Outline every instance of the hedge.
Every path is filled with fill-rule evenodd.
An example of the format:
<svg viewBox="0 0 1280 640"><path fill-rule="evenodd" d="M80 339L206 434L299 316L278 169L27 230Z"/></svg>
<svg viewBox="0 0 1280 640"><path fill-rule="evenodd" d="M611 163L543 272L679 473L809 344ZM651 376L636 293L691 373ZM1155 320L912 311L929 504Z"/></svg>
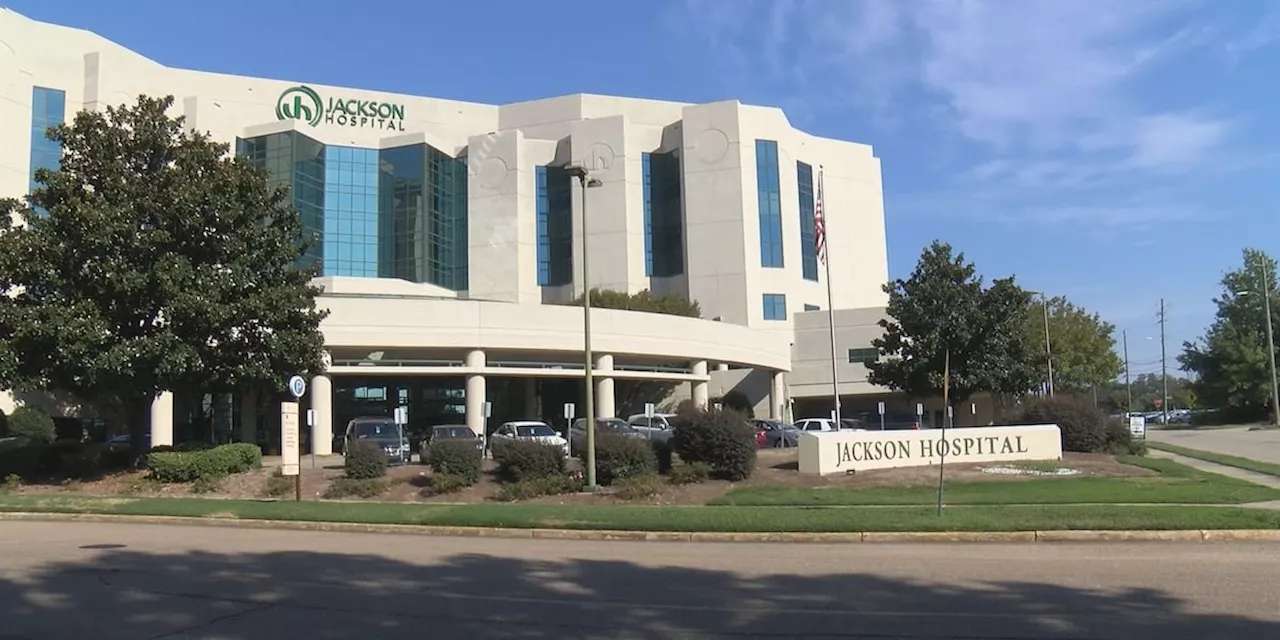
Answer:
<svg viewBox="0 0 1280 640"><path fill-rule="evenodd" d="M149 453L147 457L147 464L154 479L161 482L172 483L193 482L199 478L217 478L261 468L261 451L256 445L249 443L233 443L204 450L190 451L164 451Z"/></svg>
<svg viewBox="0 0 1280 640"><path fill-rule="evenodd" d="M471 440L459 440L441 439L430 443L427 452L428 458L427 462L435 474L457 476L469 485L479 482L482 465L482 453Z"/></svg>
<svg viewBox="0 0 1280 640"><path fill-rule="evenodd" d="M512 440L495 443L492 452L500 479L509 482L518 482L529 479L563 475L565 471L565 459L562 446L526 440Z"/></svg>
<svg viewBox="0 0 1280 640"><path fill-rule="evenodd" d="M637 476L654 474L658 468L658 457L649 440L609 434L602 434L597 436L595 444L595 455L597 482L602 485L611 485L616 481Z"/></svg>
<svg viewBox="0 0 1280 640"><path fill-rule="evenodd" d="M385 476L388 465L387 457L383 450L374 442L367 440L356 440L344 452L344 477L353 480L373 480Z"/></svg>
<svg viewBox="0 0 1280 640"><path fill-rule="evenodd" d="M685 462L701 462L709 465L714 476L731 481L739 481L750 477L755 467L757 448L754 429L741 413L728 409L711 409L684 411L672 435L671 444L676 454Z"/></svg>

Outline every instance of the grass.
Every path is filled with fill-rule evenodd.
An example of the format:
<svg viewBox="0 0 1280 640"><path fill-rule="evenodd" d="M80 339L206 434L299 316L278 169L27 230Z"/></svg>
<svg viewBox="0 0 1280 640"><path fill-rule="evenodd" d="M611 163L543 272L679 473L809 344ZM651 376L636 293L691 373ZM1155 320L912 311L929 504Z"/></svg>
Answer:
<svg viewBox="0 0 1280 640"><path fill-rule="evenodd" d="M1190 448L1165 443L1147 442L1150 448L1168 452L1187 457L1273 476L1280 477L1280 464L1265 462L1242 457Z"/></svg>
<svg viewBox="0 0 1280 640"><path fill-rule="evenodd" d="M1154 476L1119 478L1077 477L1070 476L1012 481L952 482L944 486L944 503L952 505L1179 504L1237 504L1280 499L1280 491L1246 481L1200 471L1169 460L1123 456L1118 458L1121 462L1159 472ZM936 484L869 488L815 488L762 486L734 489L712 503L718 505L783 507L790 506L927 505L936 503Z"/></svg>
<svg viewBox="0 0 1280 640"><path fill-rule="evenodd" d="M1105 506L949 507L941 518L929 507L810 508L696 507L609 505L426 505L420 504L213 500L194 498L106 498L60 495L0 495L0 511L175 516L244 519L482 527L589 529L692 532L840 532L1100 530L1280 529L1280 511L1223 507L1149 506Z"/></svg>

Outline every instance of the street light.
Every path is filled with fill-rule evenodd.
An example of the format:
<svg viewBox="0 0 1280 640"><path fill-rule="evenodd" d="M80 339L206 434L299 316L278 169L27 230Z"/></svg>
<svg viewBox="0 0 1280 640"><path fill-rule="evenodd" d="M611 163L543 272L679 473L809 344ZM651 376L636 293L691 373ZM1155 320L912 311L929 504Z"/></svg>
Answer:
<svg viewBox="0 0 1280 640"><path fill-rule="evenodd" d="M1262 293L1264 304L1265 328L1270 369L1272 393L1272 423L1280 426L1280 386L1277 382L1277 372L1269 296L1270 280L1267 276L1265 263L1261 276ZM1234 292L1242 296L1249 295L1256 292L1249 290Z"/></svg>
<svg viewBox="0 0 1280 640"><path fill-rule="evenodd" d="M586 168L576 165L566 166L566 172L571 176L577 178L581 187L582 201L582 220L581 229L583 301L585 412L587 451L585 463L586 469L586 488L590 491L596 490L595 437L596 418L595 420L593 362L591 342L591 293L589 281L588 221L587 188L599 188L604 185L598 178L592 178Z"/></svg>
<svg viewBox="0 0 1280 640"><path fill-rule="evenodd" d="M1044 314L1044 324L1045 340L1046 358L1048 374L1048 383L1047 390L1049 398L1054 396L1054 382L1050 341L1049 316L1049 308L1047 294L1043 291L1030 290L1029 293L1034 294L1039 294L1042 298Z"/></svg>

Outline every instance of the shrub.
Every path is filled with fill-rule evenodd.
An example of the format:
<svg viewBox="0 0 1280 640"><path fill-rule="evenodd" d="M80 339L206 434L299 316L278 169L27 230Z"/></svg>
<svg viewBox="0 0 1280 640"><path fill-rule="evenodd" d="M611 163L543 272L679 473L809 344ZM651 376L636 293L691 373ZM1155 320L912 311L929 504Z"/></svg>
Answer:
<svg viewBox="0 0 1280 640"><path fill-rule="evenodd" d="M0 482L0 493L8 493L16 490L21 487L23 478L17 474L9 474L4 477L3 482Z"/></svg>
<svg viewBox="0 0 1280 640"><path fill-rule="evenodd" d="M261 494L265 497L282 497L290 493L294 488L294 479L283 475L280 469L278 470L268 478Z"/></svg>
<svg viewBox="0 0 1280 640"><path fill-rule="evenodd" d="M200 476L192 483L191 490L192 493L203 494L216 492L220 490L223 476Z"/></svg>
<svg viewBox="0 0 1280 640"><path fill-rule="evenodd" d="M747 479L754 470L757 452L755 430L739 412L725 409L713 410L695 410L684 413L671 438L671 444L674 451L684 462L702 462L707 464L716 476L732 481Z"/></svg>
<svg viewBox="0 0 1280 640"><path fill-rule="evenodd" d="M688 462L674 466L671 470L668 478L671 484L678 485L696 484L705 481L710 477L711 469L706 463L700 462Z"/></svg>
<svg viewBox="0 0 1280 640"><path fill-rule="evenodd" d="M67 478L83 480L101 477L104 473L121 469L128 467L128 457L126 452L113 452L105 445L96 443L88 444L77 444L77 446L67 448L61 451L56 473Z"/></svg>
<svg viewBox="0 0 1280 640"><path fill-rule="evenodd" d="M602 485L610 485L619 480L636 476L656 473L658 466L658 459L655 451L649 441L617 435L605 435L597 438L595 455L597 480Z"/></svg>
<svg viewBox="0 0 1280 640"><path fill-rule="evenodd" d="M357 440L350 445L344 453L344 476L349 479L358 480L371 480L385 476L388 464L387 458L382 449L378 447L376 443L364 440Z"/></svg>
<svg viewBox="0 0 1280 640"><path fill-rule="evenodd" d="M666 488L666 484L661 477L652 473L623 478L619 483L614 496L626 500L646 499L661 494Z"/></svg>
<svg viewBox="0 0 1280 640"><path fill-rule="evenodd" d="M261 467L261 451L256 445L245 443L235 443L198 451L165 451L149 453L147 457L147 464L154 479L166 483L193 482L202 477L219 478L232 474L248 471Z"/></svg>
<svg viewBox="0 0 1280 640"><path fill-rule="evenodd" d="M1115 418L1107 417L1104 428L1106 443L1104 447L1107 452L1119 455L1125 455L1129 454L1134 441L1127 423Z"/></svg>
<svg viewBox="0 0 1280 640"><path fill-rule="evenodd" d="M424 497L430 497L458 492L474 484L475 481L461 475L444 473L438 473L433 475L429 478L427 486L423 487L419 494Z"/></svg>
<svg viewBox="0 0 1280 640"><path fill-rule="evenodd" d="M482 452L476 448L472 442L468 441L442 439L430 443L427 451L429 464L436 475L455 475L462 479L469 486L479 481L482 465Z"/></svg>
<svg viewBox="0 0 1280 640"><path fill-rule="evenodd" d="M559 495L578 492L582 490L584 484L580 478L563 475L553 475L526 479L500 486L491 499L496 501L511 502L551 495Z"/></svg>
<svg viewBox="0 0 1280 640"><path fill-rule="evenodd" d="M523 480L564 475L565 460L562 448L558 445L522 440L513 440L506 442L502 442L493 448L493 457L496 464L499 477L508 482L519 482Z"/></svg>
<svg viewBox="0 0 1280 640"><path fill-rule="evenodd" d="M48 443L54 441L56 437L56 431L53 419L43 412L28 406L23 406L18 408L7 418L7 428L10 436L25 438L29 440Z"/></svg>
<svg viewBox="0 0 1280 640"><path fill-rule="evenodd" d="M1026 402L1015 415L1016 422L1020 424L1056 424L1061 430L1062 446L1065 451L1091 453L1107 451L1112 435L1120 437L1109 430L1108 423L1113 422L1104 412L1087 402L1067 396L1055 397L1039 398ZM1127 448L1127 438L1123 446Z"/></svg>
<svg viewBox="0 0 1280 640"><path fill-rule="evenodd" d="M322 496L327 499L336 499L348 497L355 497L368 499L380 496L387 488L387 484L379 479L361 479L346 477L341 477L333 480L326 488Z"/></svg>

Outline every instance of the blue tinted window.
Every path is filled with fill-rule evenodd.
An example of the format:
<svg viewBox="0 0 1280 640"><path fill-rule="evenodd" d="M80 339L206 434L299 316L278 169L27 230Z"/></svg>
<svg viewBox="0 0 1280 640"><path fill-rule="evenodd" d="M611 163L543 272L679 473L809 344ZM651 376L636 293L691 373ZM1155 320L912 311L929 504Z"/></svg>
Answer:
<svg viewBox="0 0 1280 640"><path fill-rule="evenodd" d="M778 152L777 142L768 140L756 140L756 159L761 266L768 268L784 268L784 261Z"/></svg>
<svg viewBox="0 0 1280 640"><path fill-rule="evenodd" d="M33 88L32 103L29 188L32 193L37 187L36 172L41 169L54 170L59 169L62 152L61 145L47 138L47 130L65 122L65 92L58 90L38 86ZM38 214L45 213L41 208L35 208Z"/></svg>
<svg viewBox="0 0 1280 640"><path fill-rule="evenodd" d="M818 281L818 264L816 248L815 209L813 168L804 162L797 162L797 176L800 222L800 253L804 280Z"/></svg>
<svg viewBox="0 0 1280 640"><path fill-rule="evenodd" d="M548 166L538 166L536 172L536 216L538 247L538 282L540 286L560 286L572 283L573 248L572 181L564 167Z"/></svg>
<svg viewBox="0 0 1280 640"><path fill-rule="evenodd" d="M763 316L765 320L776 320L783 321L787 320L786 299L784 294L763 294Z"/></svg>
<svg viewBox="0 0 1280 640"><path fill-rule="evenodd" d="M643 185L646 276L669 277L684 273L683 221L681 191L681 174L679 157L673 151L662 153L642 153L642 177Z"/></svg>

